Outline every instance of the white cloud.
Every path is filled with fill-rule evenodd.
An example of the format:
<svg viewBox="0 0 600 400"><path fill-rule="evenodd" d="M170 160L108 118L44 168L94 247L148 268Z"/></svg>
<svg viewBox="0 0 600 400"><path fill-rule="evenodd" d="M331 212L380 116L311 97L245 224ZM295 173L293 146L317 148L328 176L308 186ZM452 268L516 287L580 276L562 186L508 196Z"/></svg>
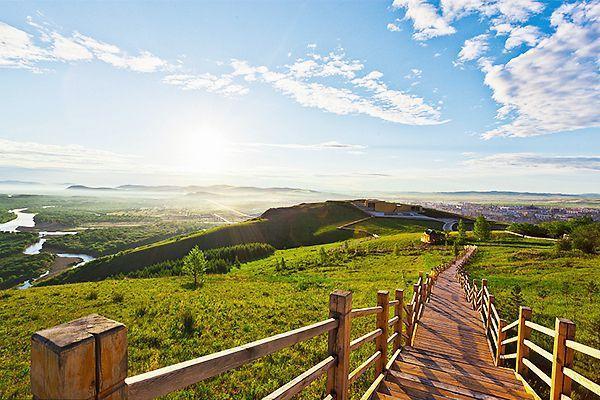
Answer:
<svg viewBox="0 0 600 400"><path fill-rule="evenodd" d="M283 143L261 143L257 142L243 143L236 143L235 145L251 147L269 147L290 149L309 150L337 150L352 151L363 150L368 147L364 145L343 143L336 141L330 141L314 144Z"/></svg>
<svg viewBox="0 0 600 400"><path fill-rule="evenodd" d="M184 74L176 74L168 75L163 78L163 83L183 88L185 90L207 90L205 91L221 94L227 96L244 95L250 92L248 88L233 82L233 75L229 74L225 74L218 76L208 73L196 75Z"/></svg>
<svg viewBox="0 0 600 400"><path fill-rule="evenodd" d="M64 62L87 61L95 58L118 68L126 69L137 72L152 72L171 69L169 63L145 50L140 51L138 55L132 56L118 47L75 32L69 37L63 35L55 30L50 29L47 24L39 24L29 18L27 23L38 31L39 44L35 44L33 35L4 23L0 21L0 67L22 68L37 72L43 71L47 65L53 62Z"/></svg>
<svg viewBox="0 0 600 400"><path fill-rule="evenodd" d="M534 47L504 64L495 64L489 60L483 60L480 65L485 73L485 84L492 89L494 100L502 105L498 112L498 119L510 118L511 121L485 133L483 138L490 138L498 136L510 136L523 137L600 126L600 77L598 70L600 47L600 1L595 1L574 3L561 6L552 15L551 22L555 30L551 35L543 39Z"/></svg>
<svg viewBox="0 0 600 400"><path fill-rule="evenodd" d="M93 54L85 47L77 43L72 39L67 38L58 33L54 32L51 34L52 42L52 54L58 59L67 61L88 60L93 59Z"/></svg>
<svg viewBox="0 0 600 400"><path fill-rule="evenodd" d="M488 42L489 34L481 34L465 41L463 46L461 50L458 55L459 64L460 63L480 58L484 54L486 53L489 48Z"/></svg>
<svg viewBox="0 0 600 400"><path fill-rule="evenodd" d="M52 57L48 50L39 47L34 44L32 40L32 36L25 32L0 21L0 67L21 68L28 69L37 72L41 70L35 65L40 62L50 60Z"/></svg>
<svg viewBox="0 0 600 400"><path fill-rule="evenodd" d="M412 19L414 31L413 38L420 41L442 36L454 34L456 30L452 25L452 23L470 14L478 14L483 19L492 19L494 26L506 23L522 23L526 21L533 15L540 13L544 8L544 3L536 0L440 0L438 7L428 0L393 0L392 9L405 9L405 19Z"/></svg>
<svg viewBox="0 0 600 400"><path fill-rule="evenodd" d="M420 79L422 75L422 70L417 68L412 68L409 74L405 75L404 78L409 79Z"/></svg>
<svg viewBox="0 0 600 400"><path fill-rule="evenodd" d="M541 40L543 35L540 31L538 27L530 25L521 27L517 27L511 30L508 38L505 43L505 49L509 50L518 47L523 44L530 46L535 46Z"/></svg>
<svg viewBox="0 0 600 400"><path fill-rule="evenodd" d="M5 166L36 169L51 169L85 171L136 171L142 169L139 157L88 148L76 145L52 145L29 142L25 142L0 139L0 166Z"/></svg>
<svg viewBox="0 0 600 400"><path fill-rule="evenodd" d="M479 168L498 169L504 169L508 168L517 169L533 169L542 172L568 172L579 171L600 172L600 156L557 156L532 153L501 153L483 157L476 157L465 161L464 164Z"/></svg>
<svg viewBox="0 0 600 400"><path fill-rule="evenodd" d="M401 8L405 9L405 19L412 19L414 31L413 37L417 40L425 40L440 36L450 35L457 31L438 13L436 7L424 0L394 0L392 6L395 9Z"/></svg>
<svg viewBox="0 0 600 400"><path fill-rule="evenodd" d="M387 25L387 29L392 32L397 32L401 31L401 29L397 24L393 23L388 23Z"/></svg>

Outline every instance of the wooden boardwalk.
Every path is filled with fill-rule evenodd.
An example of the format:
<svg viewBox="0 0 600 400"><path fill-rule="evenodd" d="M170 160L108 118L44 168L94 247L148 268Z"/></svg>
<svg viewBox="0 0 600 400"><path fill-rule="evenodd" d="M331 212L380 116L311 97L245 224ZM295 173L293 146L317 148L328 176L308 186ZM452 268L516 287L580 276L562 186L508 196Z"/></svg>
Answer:
<svg viewBox="0 0 600 400"><path fill-rule="evenodd" d="M413 345L404 348L393 363L371 399L476 399L480 400L511 399L532 399L531 395L526 392L523 386L516 378L513 370L495 366L491 354L479 313L471 309L471 305L465 300L463 290L456 278L456 266L452 266L440 275L418 325Z"/></svg>

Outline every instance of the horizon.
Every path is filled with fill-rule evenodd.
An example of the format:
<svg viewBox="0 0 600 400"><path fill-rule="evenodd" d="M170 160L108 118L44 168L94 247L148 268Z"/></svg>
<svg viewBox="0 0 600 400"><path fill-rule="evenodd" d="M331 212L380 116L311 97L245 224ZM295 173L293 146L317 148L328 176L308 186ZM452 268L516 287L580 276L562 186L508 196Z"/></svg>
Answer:
<svg viewBox="0 0 600 400"><path fill-rule="evenodd" d="M37 2L6 3L0 15L0 84L4 89L0 104L0 180L63 182L93 186L115 186L127 183L146 185L213 185L303 188L331 193L406 192L426 193L499 191L562 194L596 194L600 192L598 137L600 130L600 74L597 68L600 46L600 1L424 1L395 0L362 3L308 2L99 3Z"/></svg>

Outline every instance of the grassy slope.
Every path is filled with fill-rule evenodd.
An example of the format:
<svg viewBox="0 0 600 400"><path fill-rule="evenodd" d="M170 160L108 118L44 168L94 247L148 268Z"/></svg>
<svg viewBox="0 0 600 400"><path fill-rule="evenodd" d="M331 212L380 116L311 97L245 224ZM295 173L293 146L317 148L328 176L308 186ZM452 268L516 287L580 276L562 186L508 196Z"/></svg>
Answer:
<svg viewBox="0 0 600 400"><path fill-rule="evenodd" d="M487 278L491 293L495 295L498 309L502 317L511 322L517 318L517 308L510 290L517 285L522 289L523 303L533 309L533 321L553 329L556 316L570 319L576 323L576 340L596 348L600 348L600 293L590 293L587 288L589 282L600 283L600 256L585 255L570 252L556 255L551 245L547 241L525 240L519 238L502 235L503 239L486 244L479 244L479 250L473 262L468 268L471 277L476 279ZM600 381L600 363L585 357L579 357L576 361L576 367L585 372L586 376L596 382ZM536 343L542 343L547 350L552 351L552 345L547 337L541 335L535 338Z"/></svg>
<svg viewBox="0 0 600 400"><path fill-rule="evenodd" d="M123 272L127 272L168 260L175 260L183 257L196 245L203 249L228 246L243 243L259 242L268 243L279 249L332 242L352 238L352 232L335 229L340 225L364 217L363 213L347 203L330 201L325 203L303 204L292 207L267 210L260 219L213 229L201 233L175 238L126 251L96 260L82 267L59 276L50 282L59 283L99 280Z"/></svg>
<svg viewBox="0 0 600 400"><path fill-rule="evenodd" d="M12 220L16 218L16 215L13 213L11 213L7 210L2 209L1 211L0 209L0 223L4 223Z"/></svg>
<svg viewBox="0 0 600 400"><path fill-rule="evenodd" d="M277 251L273 257L242 265L242 269L225 276L210 276L204 289L194 290L189 289L189 278L182 277L150 279L118 280L36 288L24 291L0 291L0 356L0 398L22 398L27 396L29 383L29 337L33 332L95 312L124 323L129 327L130 374L135 374L241 344L327 318L328 293L337 288L354 291L353 301L356 308L375 305L377 290L410 286L416 279L419 270L428 270L450 257L449 251L444 249L424 250L418 243L419 234L401 234L378 239L349 240L350 251L342 261L293 273L275 271L275 261L285 257L287 265L294 265L303 260L315 260L319 255L319 246ZM223 399L251 399L260 398L322 359L326 351L326 338L322 337L280 352L247 366L171 396L175 398ZM180 315L183 309L189 309L196 317L196 327L192 334L182 334ZM374 318L357 319L353 325L353 338L373 329ZM355 367L374 351L370 343L353 355L351 367ZM312 385L301 399L323 398L323 383L319 382ZM373 376L371 370L355 386L357 394L365 390ZM353 248L369 249L370 254L354 256ZM328 250L344 248L342 243L323 245ZM401 254L395 255L393 251L396 242L402 246ZM114 293L124 294L123 302L114 301ZM405 297L413 295L408 289Z"/></svg>
<svg viewBox="0 0 600 400"><path fill-rule="evenodd" d="M376 234L381 236L386 235L391 235L403 232L421 232L428 228L441 230L443 226L443 223L435 221L420 220L392 218L371 218L371 219L354 224L349 227L366 230L371 233Z"/></svg>

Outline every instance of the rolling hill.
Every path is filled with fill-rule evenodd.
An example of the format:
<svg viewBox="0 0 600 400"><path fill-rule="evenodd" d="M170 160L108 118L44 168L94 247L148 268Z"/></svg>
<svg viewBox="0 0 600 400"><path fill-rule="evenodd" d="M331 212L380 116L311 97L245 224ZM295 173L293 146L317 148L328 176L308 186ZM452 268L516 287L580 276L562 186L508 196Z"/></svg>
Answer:
<svg viewBox="0 0 600 400"><path fill-rule="evenodd" d="M136 270L158 263L183 258L195 245L204 250L253 242L268 243L279 249L327 243L363 236L364 233L336 229L339 225L363 218L365 214L347 202L329 201L321 203L307 203L289 207L269 209L258 218L237 224L225 226L185 236L178 237L125 251L95 260L79 268L64 273L43 284L55 284L101 280L108 277Z"/></svg>

